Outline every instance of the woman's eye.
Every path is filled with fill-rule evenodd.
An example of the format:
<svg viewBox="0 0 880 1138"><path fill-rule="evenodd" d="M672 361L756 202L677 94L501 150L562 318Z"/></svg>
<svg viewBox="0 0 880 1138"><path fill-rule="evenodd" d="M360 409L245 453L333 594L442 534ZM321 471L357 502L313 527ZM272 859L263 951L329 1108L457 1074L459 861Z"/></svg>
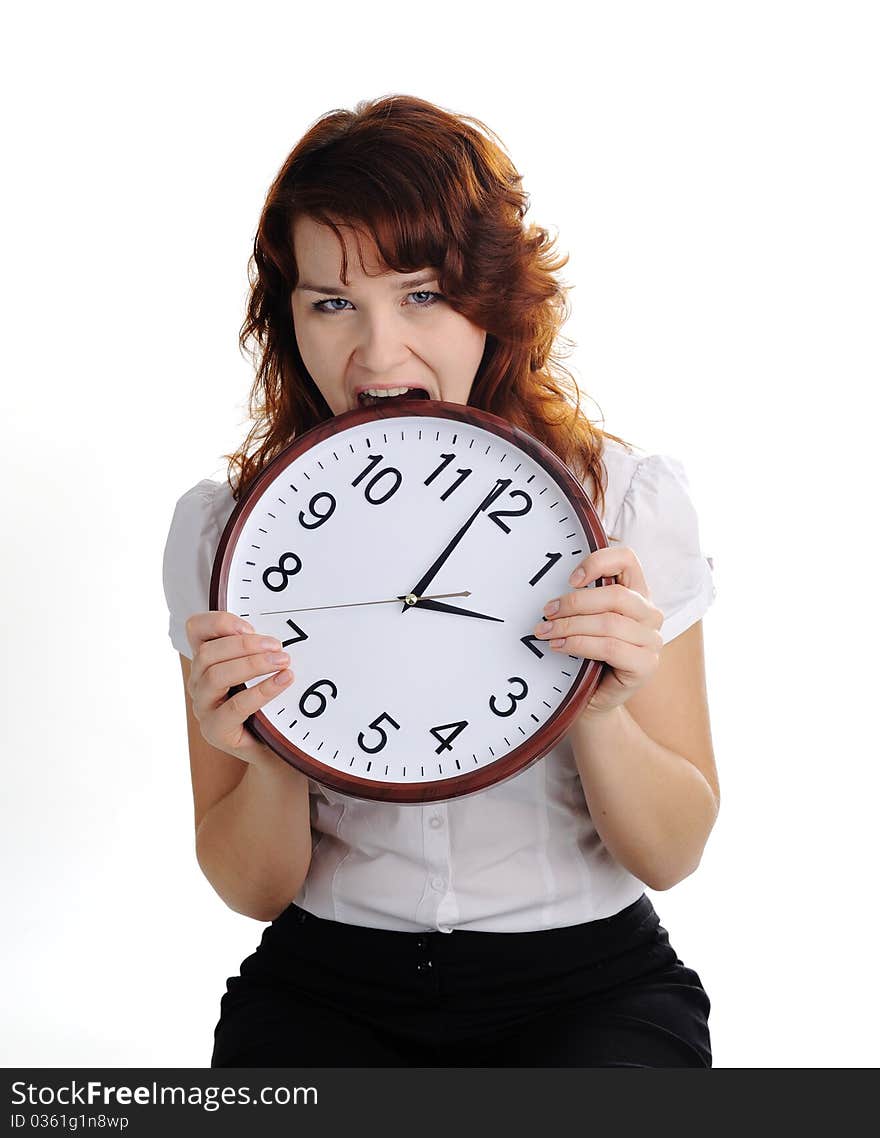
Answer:
<svg viewBox="0 0 880 1138"><path fill-rule="evenodd" d="M429 308L444 298L441 293L421 290L408 294L408 298L415 297L428 298L415 303L409 306L419 308ZM344 305L349 303L346 298L334 297L312 303L313 309L319 312L330 314L345 311L344 307L324 307L328 305L333 305L339 302Z"/></svg>
<svg viewBox="0 0 880 1138"><path fill-rule="evenodd" d="M334 308L330 309L323 307L328 304L332 304L338 301L343 303L347 303L344 298L337 297L313 303L312 307L317 311L322 312L333 312L342 311L342 309Z"/></svg>

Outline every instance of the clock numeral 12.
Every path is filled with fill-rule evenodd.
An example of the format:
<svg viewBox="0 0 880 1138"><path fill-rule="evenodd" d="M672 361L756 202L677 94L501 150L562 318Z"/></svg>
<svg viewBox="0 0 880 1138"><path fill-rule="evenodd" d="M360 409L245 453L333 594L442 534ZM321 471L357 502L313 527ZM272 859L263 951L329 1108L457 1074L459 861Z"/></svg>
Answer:
<svg viewBox="0 0 880 1138"><path fill-rule="evenodd" d="M521 516L529 512L532 507L532 499L525 491L519 490L511 490L509 493L511 497L520 497L526 500L521 508L514 510L497 510L489 512L489 517L499 525L505 533L510 534L511 528L499 519L504 516Z"/></svg>

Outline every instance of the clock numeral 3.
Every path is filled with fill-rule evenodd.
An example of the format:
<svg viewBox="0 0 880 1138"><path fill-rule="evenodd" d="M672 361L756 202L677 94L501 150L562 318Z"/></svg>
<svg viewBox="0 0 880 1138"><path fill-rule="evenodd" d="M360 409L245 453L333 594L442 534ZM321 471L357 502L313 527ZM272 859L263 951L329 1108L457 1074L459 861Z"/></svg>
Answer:
<svg viewBox="0 0 880 1138"><path fill-rule="evenodd" d="M387 501L399 488L402 482L402 473L394 467L388 467L375 474L365 487L364 492L366 500L371 504L378 505ZM383 455L371 455L364 470L352 481L351 485L355 486L383 460ZM387 475L391 476L393 484L383 496L375 498L371 496L371 490Z"/></svg>
<svg viewBox="0 0 880 1138"><path fill-rule="evenodd" d="M501 517L508 516L521 516L529 512L532 507L532 499L525 491L519 490L509 491L511 497L520 497L525 499L523 506L515 510L497 510L489 512L489 517L499 525L505 533L511 533L510 527L500 520Z"/></svg>
<svg viewBox="0 0 880 1138"><path fill-rule="evenodd" d="M332 494L328 492L319 492L310 499L308 507L312 515L318 519L313 523L306 520L304 511L300 511L299 516L300 524L305 528L312 529L316 529L331 517L336 508L336 501ZM329 499L329 507L325 513L319 512L316 508L316 502L323 498Z"/></svg>
<svg viewBox="0 0 880 1138"><path fill-rule="evenodd" d="M511 701L511 707L507 710L499 710L495 704L495 695L491 696L489 700L489 707L496 715L504 717L512 715L516 710L516 704L526 696L528 692L528 686L522 678L514 676L515 677L508 677L508 682L522 685L522 692L518 695L509 691L505 693Z"/></svg>
<svg viewBox="0 0 880 1138"><path fill-rule="evenodd" d="M286 588L290 577L299 573L302 567L302 561L295 553L287 552L281 555L278 566L273 565L267 568L262 575L263 584L272 591L281 592ZM293 558L296 566L290 570L286 566L286 562L288 558ZM282 578L281 583L273 584L271 578L279 573Z"/></svg>
<svg viewBox="0 0 880 1138"><path fill-rule="evenodd" d="M299 711L308 718L315 718L323 714L327 706L327 699L323 692L316 690L323 685L329 685L331 698L335 699L338 693L336 686L331 679L320 679L309 686L303 694L299 702ZM317 710L310 711L305 707L306 700L312 696L319 701L320 705Z"/></svg>
<svg viewBox="0 0 880 1138"><path fill-rule="evenodd" d="M382 750L385 746L388 740L387 734L379 724L384 718L396 729L400 730L400 725L387 713L383 713L370 723L370 728L376 730L382 738L377 746L373 747L367 746L364 741L364 732L358 733L358 742L362 750L370 754L374 754Z"/></svg>
<svg viewBox="0 0 880 1138"><path fill-rule="evenodd" d="M436 755L443 751L452 749L452 742L468 724L468 721L456 721L449 723L435 726L430 729L430 732L442 745L434 750ZM450 729L454 729L445 737L439 733L445 731Z"/></svg>

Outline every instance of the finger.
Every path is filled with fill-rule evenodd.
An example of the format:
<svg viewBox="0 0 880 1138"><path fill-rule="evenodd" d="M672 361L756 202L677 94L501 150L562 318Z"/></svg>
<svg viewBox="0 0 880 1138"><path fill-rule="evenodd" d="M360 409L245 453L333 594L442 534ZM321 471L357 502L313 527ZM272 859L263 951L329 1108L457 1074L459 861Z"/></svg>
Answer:
<svg viewBox="0 0 880 1138"><path fill-rule="evenodd" d="M254 629L248 622L232 613L224 611L209 611L192 614L185 623L186 634L194 655L203 644L210 639L242 633L253 633Z"/></svg>
<svg viewBox="0 0 880 1138"><path fill-rule="evenodd" d="M213 714L212 731L220 738L227 738L236 742L238 732L244 722L288 687L293 680L293 674L289 669L285 669L251 687L243 689L224 701Z"/></svg>
<svg viewBox="0 0 880 1138"><path fill-rule="evenodd" d="M262 651L219 661L205 668L193 694L193 706L196 713L216 708L225 697L228 690L258 676L269 675L290 665L289 653L281 651ZM234 645L240 638L229 638Z"/></svg>
<svg viewBox="0 0 880 1138"><path fill-rule="evenodd" d="M534 629L536 637L543 640L576 637L586 637L596 639L617 640L624 643L657 651L662 647L662 638L659 630L614 611L607 611L591 615L579 615L543 622Z"/></svg>
<svg viewBox="0 0 880 1138"><path fill-rule="evenodd" d="M640 593L621 584L614 584L597 589L582 589L569 592L548 602L544 609L544 616L548 619L558 619L575 615L589 615L606 611L612 611L645 623L650 627L658 629L662 626L664 615L651 601Z"/></svg>
<svg viewBox="0 0 880 1138"><path fill-rule="evenodd" d="M616 577L618 582L640 593L650 599L650 595L641 564L636 554L630 547L618 545L600 548L594 551L579 563L570 576L569 583L574 587L582 588L601 578ZM578 576L579 570L583 576Z"/></svg>
<svg viewBox="0 0 880 1138"><path fill-rule="evenodd" d="M570 654L588 660L600 661L606 663L623 677L649 676L656 666L656 655L645 648L612 637L581 635L566 637L562 644L552 647L554 651Z"/></svg>
<svg viewBox="0 0 880 1138"><path fill-rule="evenodd" d="M262 637L256 634L248 623L226 612L195 613L187 622L188 638L198 646L194 648L190 677L191 692L200 681L207 667L220 660L250 654L258 650L281 650L282 644L273 637Z"/></svg>
<svg viewBox="0 0 880 1138"><path fill-rule="evenodd" d="M200 660L204 670L216 664L261 653L285 651L282 642L276 637L253 633L225 636L204 642L199 652Z"/></svg>

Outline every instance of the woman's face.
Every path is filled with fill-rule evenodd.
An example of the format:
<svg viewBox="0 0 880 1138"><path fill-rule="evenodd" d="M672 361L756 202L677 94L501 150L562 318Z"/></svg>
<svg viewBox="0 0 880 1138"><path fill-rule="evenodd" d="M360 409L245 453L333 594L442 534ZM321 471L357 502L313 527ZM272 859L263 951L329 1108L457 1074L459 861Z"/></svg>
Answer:
<svg viewBox="0 0 880 1138"><path fill-rule="evenodd" d="M348 259L349 287L341 284L342 256L334 231L302 215L294 223L294 249L300 280L292 294L291 304L298 347L304 363L334 415L359 407L358 393L366 388L420 387L433 399L466 405L485 344L487 334L439 297L439 282L430 267L421 272L399 273L383 268L374 245L364 248L365 273L361 268L354 234L348 229L341 230Z"/></svg>

